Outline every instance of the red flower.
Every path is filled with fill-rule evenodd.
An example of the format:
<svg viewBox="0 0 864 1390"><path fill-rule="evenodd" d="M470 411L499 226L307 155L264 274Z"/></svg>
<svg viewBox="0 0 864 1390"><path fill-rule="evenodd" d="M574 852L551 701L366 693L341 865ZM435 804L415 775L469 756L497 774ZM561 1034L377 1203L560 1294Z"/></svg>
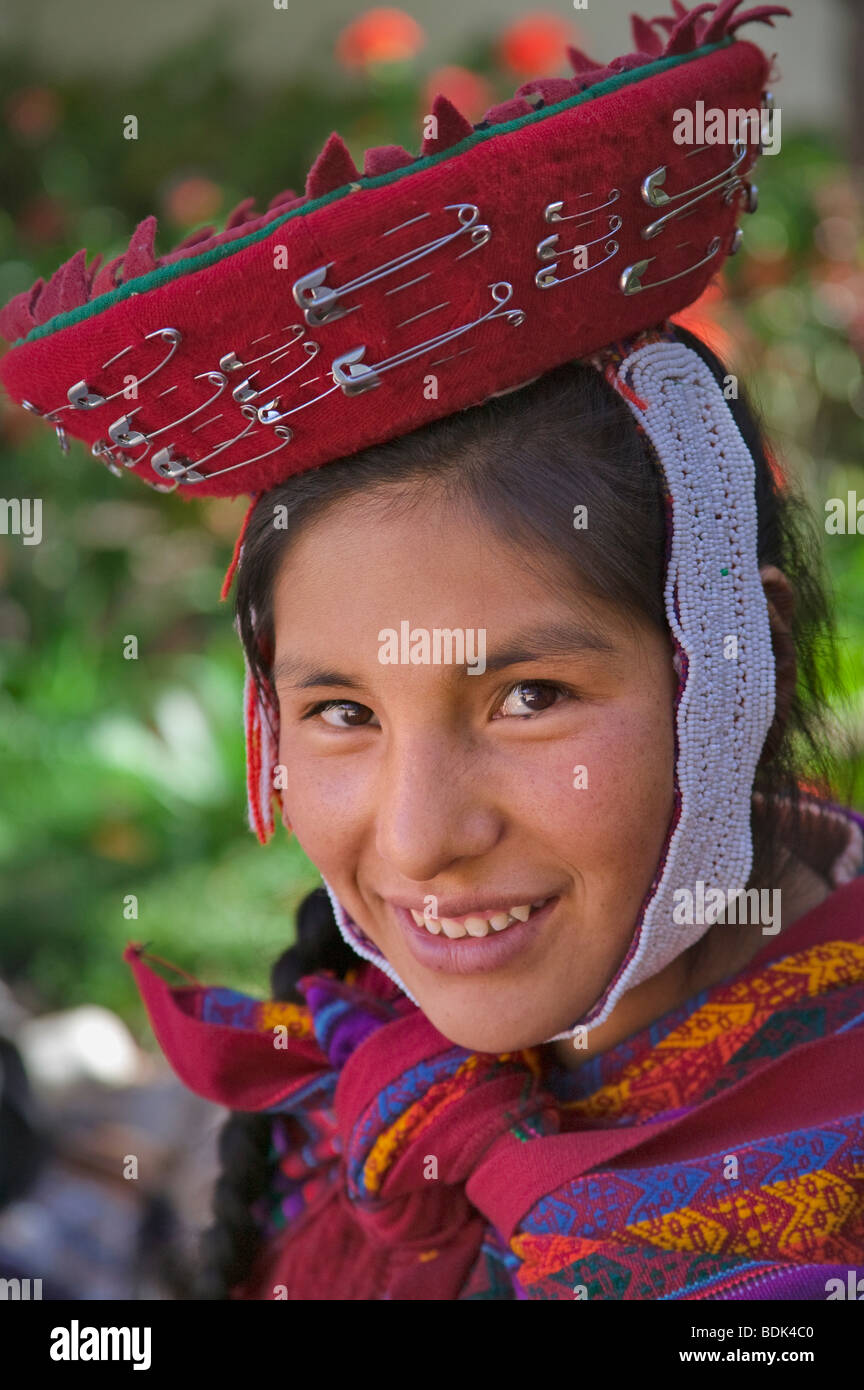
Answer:
<svg viewBox="0 0 864 1390"><path fill-rule="evenodd" d="M435 97L440 92L463 114L473 123L479 122L487 109L494 103L495 95L490 83L484 78L463 67L452 65L436 69L429 77L424 87L423 102L424 113L430 111Z"/></svg>
<svg viewBox="0 0 864 1390"><path fill-rule="evenodd" d="M580 47L579 29L571 22L551 12L537 12L516 21L504 30L498 39L497 54L499 62L517 75L527 78L552 74L567 63L566 49L569 43Z"/></svg>
<svg viewBox="0 0 864 1390"><path fill-rule="evenodd" d="M24 239L33 244L51 244L62 240L67 234L67 223L64 205L58 200L47 194L40 194L26 203L19 215L17 221L18 230Z"/></svg>
<svg viewBox="0 0 864 1390"><path fill-rule="evenodd" d="M43 87L28 87L11 94L5 104L5 116L9 128L23 138L34 140L45 137L54 131L60 119L60 103L57 95L53 90Z"/></svg>
<svg viewBox="0 0 864 1390"><path fill-rule="evenodd" d="M336 57L346 68L367 68L378 63L405 61L415 56L426 40L425 32L413 18L397 8L379 7L367 11L341 31L336 42Z"/></svg>

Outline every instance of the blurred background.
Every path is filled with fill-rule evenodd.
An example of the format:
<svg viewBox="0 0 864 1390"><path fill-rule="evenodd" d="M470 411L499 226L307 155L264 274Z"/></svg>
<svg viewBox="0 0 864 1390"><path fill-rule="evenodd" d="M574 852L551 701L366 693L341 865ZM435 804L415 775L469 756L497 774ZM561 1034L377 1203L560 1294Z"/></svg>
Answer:
<svg viewBox="0 0 864 1390"><path fill-rule="evenodd" d="M0 403L0 494L43 499L43 541L37 546L0 534L0 1082L0 1272L44 1277L44 1297L174 1297L183 1292L194 1234L206 1215L217 1112L179 1087L159 1056L121 951L134 939L200 978L258 995L267 991L270 965L290 941L295 904L320 879L294 844L279 835L263 849L246 827L240 648L219 589L246 504L153 495L131 477L115 478L75 442L64 458L51 431L4 398ZM303 191L307 171L332 129L339 130L359 166L366 146L395 143L419 152L423 116L441 90L474 122L531 76L569 74L568 43L605 62L632 49L628 0L530 7L515 0L409 0L397 9L321 0L318 4L93 0L6 1L0 19L0 305L82 247L109 260L122 252L135 225L152 211L158 215L157 255L201 227L219 228L238 201L253 194L261 210L284 187ZM758 162L759 213L745 222L742 251L682 321L709 340L755 399L779 462L804 490L821 520L829 498L862 498L861 534L824 535L842 642L842 682L835 687L836 740L851 803L864 808L864 234L861 217L864 168L864 0L799 0L793 17L742 31L775 57L774 93L782 112L782 150ZM124 1181L119 1155L139 1155L143 1177ZM123 140L124 116L138 116L139 139ZM138 636L139 660L123 660L124 637Z"/></svg>

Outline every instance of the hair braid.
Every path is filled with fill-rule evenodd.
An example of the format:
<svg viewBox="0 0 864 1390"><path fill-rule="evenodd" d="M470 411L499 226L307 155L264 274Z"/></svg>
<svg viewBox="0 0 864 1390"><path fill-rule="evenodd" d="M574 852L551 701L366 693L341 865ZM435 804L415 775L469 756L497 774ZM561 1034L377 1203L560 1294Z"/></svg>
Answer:
<svg viewBox="0 0 864 1390"><path fill-rule="evenodd" d="M191 1297L201 1300L228 1300L231 1289L243 1282L250 1273L261 1246L262 1230L252 1214L252 1204L266 1195L274 1174L275 1162L271 1147L272 1116L233 1110L220 1131L218 1149L222 1170L215 1186L212 1204L214 1222L202 1235L199 1271ZM301 1002L296 986L302 976L324 969L341 977L358 958L340 936L325 889L319 888L309 893L299 906L297 916L297 942L281 954L271 970L271 995L276 1001Z"/></svg>

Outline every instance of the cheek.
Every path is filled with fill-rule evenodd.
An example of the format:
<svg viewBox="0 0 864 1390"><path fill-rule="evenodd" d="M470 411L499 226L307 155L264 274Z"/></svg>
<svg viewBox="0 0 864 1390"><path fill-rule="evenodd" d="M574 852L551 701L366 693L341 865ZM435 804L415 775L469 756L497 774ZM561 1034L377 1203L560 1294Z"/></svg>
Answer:
<svg viewBox="0 0 864 1390"><path fill-rule="evenodd" d="M284 815L303 850L325 876L336 870L336 862L350 854L355 838L360 836L365 804L365 780L360 758L348 767L342 758L313 755L302 747L302 742L283 730L280 735L278 762L284 766L286 787L282 794Z"/></svg>
<svg viewBox="0 0 864 1390"><path fill-rule="evenodd" d="M617 875L625 887L635 875L653 874L674 807L674 730L672 709L661 702L635 702L602 711L573 737L538 751L527 777L525 766L513 768L517 787L511 788L523 827L532 826L555 853L575 867L586 884L605 875Z"/></svg>

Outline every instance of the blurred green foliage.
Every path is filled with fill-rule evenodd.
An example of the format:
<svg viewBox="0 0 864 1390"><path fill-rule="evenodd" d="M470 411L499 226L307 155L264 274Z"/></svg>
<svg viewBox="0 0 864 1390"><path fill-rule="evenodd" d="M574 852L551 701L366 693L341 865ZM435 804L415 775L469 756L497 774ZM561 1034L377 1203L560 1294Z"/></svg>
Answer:
<svg viewBox="0 0 864 1390"><path fill-rule="evenodd" d="M49 428L5 403L0 440L1 494L43 498L43 541L34 547L0 535L0 753L4 793L0 821L0 974L39 1010L99 1001L141 1027L141 1009L120 951L134 938L201 978L257 993L266 989L270 963L291 939L294 908L319 875L283 832L262 849L246 827L241 651L219 589L246 502L195 502L150 493L131 478L116 479L75 442L64 458ZM231 31L218 28L150 70L138 84L47 79L14 53L0 57L0 85L10 96L0 158L0 304L83 246L107 260L121 253L135 224L155 209L161 214L158 248L163 253L198 224L172 219L178 180L205 180L222 194L216 224L240 198L255 193L262 209L281 188L303 189L306 171L332 128L340 129L359 165L366 146L396 142L418 151L421 137L416 70L314 84L294 80L274 91L248 89L226 74ZM840 154L826 138L785 137L782 155L760 161L761 213L745 221L745 246L726 271L726 295L708 311L732 336L731 364L761 407L779 458L800 478L820 517L826 498L864 489L860 447L864 414L861 355L864 327L860 216ZM838 730L855 741L848 767L864 800L864 535L826 537L826 553L836 590L850 703L837 706ZM484 75L501 100L513 86L483 45L454 59ZM138 115L139 139L122 139L123 118ZM138 636L138 660L122 656L128 634ZM138 920L124 918L124 900L138 896Z"/></svg>

